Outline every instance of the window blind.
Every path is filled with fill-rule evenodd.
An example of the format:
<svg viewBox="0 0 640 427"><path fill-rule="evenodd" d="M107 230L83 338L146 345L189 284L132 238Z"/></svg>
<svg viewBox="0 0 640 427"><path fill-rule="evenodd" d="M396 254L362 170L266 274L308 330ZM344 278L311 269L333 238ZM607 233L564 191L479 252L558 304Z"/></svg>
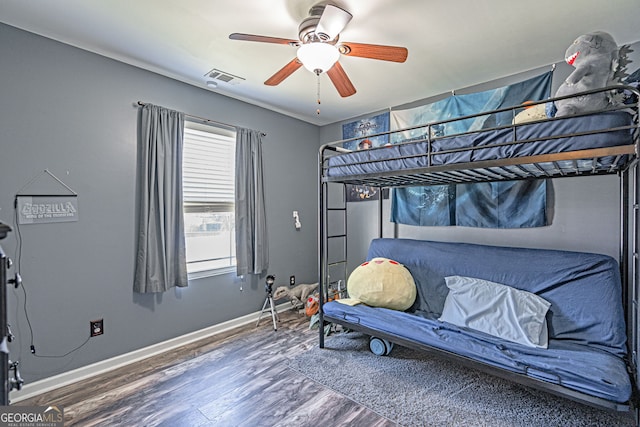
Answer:
<svg viewBox="0 0 640 427"><path fill-rule="evenodd" d="M226 212L233 211L234 199L235 165L235 138L226 135L190 128L185 125L184 134L183 161L183 199L186 211Z"/></svg>

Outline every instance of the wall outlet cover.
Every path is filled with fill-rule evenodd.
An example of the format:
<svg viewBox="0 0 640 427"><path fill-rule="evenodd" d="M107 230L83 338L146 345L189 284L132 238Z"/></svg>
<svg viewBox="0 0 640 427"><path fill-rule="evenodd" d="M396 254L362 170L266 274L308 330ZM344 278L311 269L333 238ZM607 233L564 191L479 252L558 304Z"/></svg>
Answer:
<svg viewBox="0 0 640 427"><path fill-rule="evenodd" d="M90 321L90 336L93 337L101 335L104 333L104 324L103 319L100 319L96 320Z"/></svg>

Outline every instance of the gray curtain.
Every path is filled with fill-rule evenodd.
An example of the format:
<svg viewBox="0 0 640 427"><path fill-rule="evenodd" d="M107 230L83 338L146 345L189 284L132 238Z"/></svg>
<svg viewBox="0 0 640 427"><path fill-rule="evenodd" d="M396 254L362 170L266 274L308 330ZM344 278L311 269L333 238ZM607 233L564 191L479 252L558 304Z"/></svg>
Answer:
<svg viewBox="0 0 640 427"><path fill-rule="evenodd" d="M262 133L253 130L238 128L236 139L235 223L236 231L236 245L237 275L260 274L267 270L269 259L266 222L266 212L264 192L262 155Z"/></svg>
<svg viewBox="0 0 640 427"><path fill-rule="evenodd" d="M138 241L134 287L134 291L144 293L163 292L175 286L187 287L187 278L182 195L182 163L184 114L146 103L142 108L139 135L138 158L139 200Z"/></svg>

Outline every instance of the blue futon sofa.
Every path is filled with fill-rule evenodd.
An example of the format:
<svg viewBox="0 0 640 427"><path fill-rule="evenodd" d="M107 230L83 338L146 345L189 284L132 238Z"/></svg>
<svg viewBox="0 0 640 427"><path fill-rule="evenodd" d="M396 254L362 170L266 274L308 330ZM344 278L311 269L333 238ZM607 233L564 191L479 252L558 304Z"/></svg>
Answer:
<svg viewBox="0 0 640 427"><path fill-rule="evenodd" d="M501 372L503 377L518 379L530 379L531 385L541 385L553 392L589 403L592 396L597 406L610 401L612 408L625 408L631 396L632 388L626 361L626 332L618 263L609 256L587 253L398 239L374 239L370 245L368 259L383 257L398 261L409 269L417 286L417 298L412 307L404 312L362 305L350 306L334 302L324 303L322 310L325 320L351 326L397 343L429 350L434 349L441 354L455 357L492 371ZM445 281L447 276L462 276L486 280L533 293L550 303L546 316L548 348L537 348L502 339L493 335L439 320L449 291Z"/></svg>

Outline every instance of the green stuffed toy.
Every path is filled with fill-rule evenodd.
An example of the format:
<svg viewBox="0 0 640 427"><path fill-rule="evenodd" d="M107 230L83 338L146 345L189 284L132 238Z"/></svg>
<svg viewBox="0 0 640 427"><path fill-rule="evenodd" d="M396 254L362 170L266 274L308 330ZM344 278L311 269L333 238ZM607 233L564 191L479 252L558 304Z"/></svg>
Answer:
<svg viewBox="0 0 640 427"><path fill-rule="evenodd" d="M556 92L556 97L574 94L581 92L604 87L620 83L619 75L620 57L620 49L611 35L605 32L598 31L582 35L577 38L565 53L565 59L567 63L575 67L575 69L562 84ZM614 94L601 92L592 94L555 101L556 117L604 109L617 104Z"/></svg>

